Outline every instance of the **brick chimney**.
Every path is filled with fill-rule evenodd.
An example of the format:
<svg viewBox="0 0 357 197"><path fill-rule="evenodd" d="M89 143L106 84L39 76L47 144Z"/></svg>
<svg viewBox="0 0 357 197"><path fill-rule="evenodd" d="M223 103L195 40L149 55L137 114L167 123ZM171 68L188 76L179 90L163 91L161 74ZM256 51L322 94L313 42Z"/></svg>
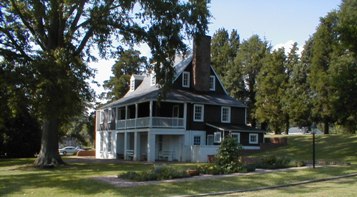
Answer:
<svg viewBox="0 0 357 197"><path fill-rule="evenodd" d="M196 91L209 91L210 68L211 61L210 54L210 49L211 37L209 36L204 36L200 37L196 37L194 41L193 48L193 60L192 64L193 68L193 86Z"/></svg>

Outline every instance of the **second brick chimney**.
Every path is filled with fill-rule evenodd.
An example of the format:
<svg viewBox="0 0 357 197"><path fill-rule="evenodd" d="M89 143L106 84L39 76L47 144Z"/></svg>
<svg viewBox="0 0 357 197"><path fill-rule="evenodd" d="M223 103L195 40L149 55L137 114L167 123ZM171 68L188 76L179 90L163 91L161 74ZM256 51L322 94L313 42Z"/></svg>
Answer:
<svg viewBox="0 0 357 197"><path fill-rule="evenodd" d="M210 55L210 51L211 37L209 36L201 36L203 37L198 37L194 40L193 49L193 60L192 64L193 68L193 86L196 91L209 91L210 69L211 60Z"/></svg>

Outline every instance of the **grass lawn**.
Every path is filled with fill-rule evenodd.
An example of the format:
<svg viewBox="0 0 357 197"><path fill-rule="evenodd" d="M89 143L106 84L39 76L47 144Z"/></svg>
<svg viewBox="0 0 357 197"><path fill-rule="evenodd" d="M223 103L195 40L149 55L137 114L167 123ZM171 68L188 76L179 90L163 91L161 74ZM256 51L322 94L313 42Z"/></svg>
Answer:
<svg viewBox="0 0 357 197"><path fill-rule="evenodd" d="M343 161L352 162L350 166L329 167L262 174L196 181L192 181L172 183L162 183L158 185L150 185L131 188L118 188L94 180L90 177L99 176L116 175L131 170L141 171L150 168L151 165L140 163L70 163L70 165L49 170L41 170L32 168L31 165L34 159L4 159L0 160L0 196L117 196L161 196L184 195L244 189L285 184L311 179L323 178L352 173L357 173L357 157L356 153L357 141L357 136L338 135L318 136L317 143L317 158L326 160ZM344 196L352 195L352 192L356 190L356 177L292 187L276 190L268 190L252 193L248 192L243 194L249 196L272 194L272 196L285 196L289 194L304 195L331 196ZM257 157L264 155L272 154L289 156L298 160L310 160L311 150L311 136L294 136L289 138L289 145L275 150L253 155ZM183 168L188 167L193 164L171 164ZM317 189L324 190L325 193L314 193Z"/></svg>

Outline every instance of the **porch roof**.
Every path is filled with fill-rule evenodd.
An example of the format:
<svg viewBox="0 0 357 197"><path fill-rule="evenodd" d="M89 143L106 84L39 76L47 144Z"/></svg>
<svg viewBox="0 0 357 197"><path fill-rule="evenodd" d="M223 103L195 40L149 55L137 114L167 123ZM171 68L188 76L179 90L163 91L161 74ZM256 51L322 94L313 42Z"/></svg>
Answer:
<svg viewBox="0 0 357 197"><path fill-rule="evenodd" d="M263 133L266 131L254 128L244 125L234 125L230 124L228 125L224 124L210 123L206 123L207 126L223 131L229 131L246 132Z"/></svg>

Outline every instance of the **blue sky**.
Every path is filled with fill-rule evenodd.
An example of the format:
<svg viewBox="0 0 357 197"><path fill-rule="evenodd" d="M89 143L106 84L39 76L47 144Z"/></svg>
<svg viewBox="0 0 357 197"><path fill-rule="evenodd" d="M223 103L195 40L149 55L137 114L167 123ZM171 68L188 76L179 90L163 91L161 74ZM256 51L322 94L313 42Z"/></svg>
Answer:
<svg viewBox="0 0 357 197"><path fill-rule="evenodd" d="M236 29L240 35L241 41L248 39L255 34L268 41L274 48L283 47L288 48L293 42L297 42L301 50L306 40L314 33L319 22L320 17L324 17L329 12L335 9L341 4L341 0L211 0L209 7L211 13L213 17L209 26L209 31L208 35L212 35L220 28L226 28L230 33L232 29ZM114 60L101 60L90 65L97 70L95 80L102 84L103 81L109 79L111 72L111 67L114 63ZM147 55L150 50L146 46L141 46L142 55ZM105 90L101 87L93 86L98 95Z"/></svg>

